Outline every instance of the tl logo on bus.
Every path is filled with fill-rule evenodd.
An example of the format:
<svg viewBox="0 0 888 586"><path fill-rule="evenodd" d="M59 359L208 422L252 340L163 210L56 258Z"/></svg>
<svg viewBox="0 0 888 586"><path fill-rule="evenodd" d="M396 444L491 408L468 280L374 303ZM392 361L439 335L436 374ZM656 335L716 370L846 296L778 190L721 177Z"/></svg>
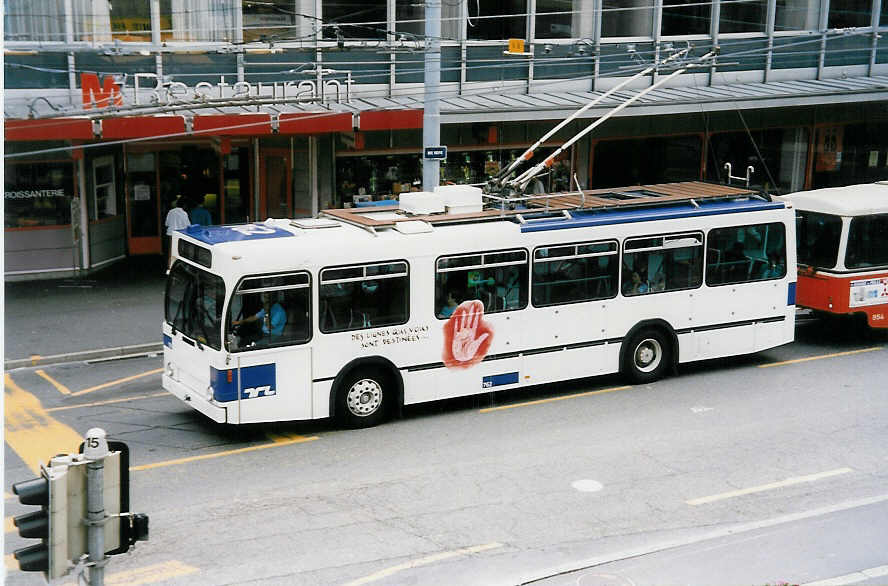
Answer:
<svg viewBox="0 0 888 586"><path fill-rule="evenodd" d="M275 396L276 390L270 385L263 385L265 386L260 386L244 388L242 392L242 399L251 399L261 397Z"/></svg>

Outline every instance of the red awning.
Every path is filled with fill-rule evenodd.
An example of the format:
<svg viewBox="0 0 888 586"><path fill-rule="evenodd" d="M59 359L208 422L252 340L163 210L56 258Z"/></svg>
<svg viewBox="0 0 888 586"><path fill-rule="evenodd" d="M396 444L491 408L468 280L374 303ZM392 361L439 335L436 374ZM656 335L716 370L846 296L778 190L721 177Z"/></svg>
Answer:
<svg viewBox="0 0 888 586"><path fill-rule="evenodd" d="M196 115L193 120L193 134L225 136L244 136L267 135L272 133L271 115L262 113L253 114L230 114L208 115Z"/></svg>
<svg viewBox="0 0 888 586"><path fill-rule="evenodd" d="M40 141L49 140L94 139L92 120L84 118L56 118L58 119L22 120L6 120L4 124L5 128L5 141Z"/></svg>
<svg viewBox="0 0 888 586"><path fill-rule="evenodd" d="M364 111L360 113L359 129L364 131L381 130L416 129L421 129L423 126L423 110L419 109L402 109L396 110Z"/></svg>
<svg viewBox="0 0 888 586"><path fill-rule="evenodd" d="M279 134L309 134L333 132L347 132L353 130L353 115L349 113L336 113L319 112L315 113L282 113L279 117Z"/></svg>
<svg viewBox="0 0 888 586"><path fill-rule="evenodd" d="M134 117L110 118L101 121L101 135L103 139L119 139L152 137L181 134L185 132L185 119L181 116L132 116Z"/></svg>

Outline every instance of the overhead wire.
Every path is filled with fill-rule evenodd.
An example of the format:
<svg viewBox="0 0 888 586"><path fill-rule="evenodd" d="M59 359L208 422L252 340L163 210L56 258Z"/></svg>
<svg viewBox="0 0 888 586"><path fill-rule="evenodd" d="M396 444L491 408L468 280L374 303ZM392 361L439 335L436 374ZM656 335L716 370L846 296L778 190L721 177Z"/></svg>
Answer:
<svg viewBox="0 0 888 586"><path fill-rule="evenodd" d="M83 148L87 148L132 142L153 141L159 139L199 135L205 133L197 132L186 132L156 137L148 137L140 139L123 139L119 141L105 141L98 143L74 146L61 147L16 153L6 154L4 158L14 158L54 152L59 152ZM547 81L535 84L538 89L547 85L560 86L569 81L613 77L630 74L633 68L639 71L648 65L630 61L623 61L630 64L625 68L596 76L594 73L582 76L573 76L568 80L558 77L548 78L536 76L536 80L543 79ZM492 95L502 95L502 88L482 89L474 92L470 91L464 91L458 95L446 90L439 91L439 97L466 97ZM214 128L213 132L267 125L270 121L261 121L234 125L230 127ZM752 54L768 51L767 46L742 52L722 54L723 60L742 54ZM323 112L319 113L308 113L301 119L307 119L341 114L343 112ZM798 41L794 43L783 45L781 49L791 45L819 42L819 37ZM515 67L516 64L502 64L487 66L473 66L477 68L492 67ZM54 124L59 124L58 117L45 119L49 128ZM397 94L398 97L407 98L418 96L418 91L415 95L408 92ZM182 109L197 109L198 105L192 104L183 104ZM373 90L362 94L362 98L373 98ZM378 90L380 97L389 94L387 89ZM234 107L241 106L245 107L252 105L246 102L242 104L230 104ZM70 116L72 112L66 112L59 117ZM568 64L561 63L557 65L576 66L576 64ZM368 110L382 110L387 108L380 107ZM379 77L379 73L367 75ZM210 107L222 107L210 103ZM587 61L595 58L588 56ZM422 71L417 68L416 73ZM865 34L864 31L857 34Z"/></svg>

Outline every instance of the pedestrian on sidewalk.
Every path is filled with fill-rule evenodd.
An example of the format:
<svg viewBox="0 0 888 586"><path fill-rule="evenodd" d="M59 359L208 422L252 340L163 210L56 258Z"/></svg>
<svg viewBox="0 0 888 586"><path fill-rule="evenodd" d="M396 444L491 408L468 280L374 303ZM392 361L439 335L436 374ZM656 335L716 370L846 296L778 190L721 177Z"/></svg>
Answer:
<svg viewBox="0 0 888 586"><path fill-rule="evenodd" d="M164 240L167 263L167 268L169 268L171 255L171 239L173 231L183 229L189 227L191 223L187 211L181 207L182 201L182 195L177 195L173 203L173 207L168 212L165 220L166 232Z"/></svg>
<svg viewBox="0 0 888 586"><path fill-rule="evenodd" d="M199 196L196 201L196 206L193 207L190 214L193 223L204 226L208 226L213 223L210 211L205 208L205 200L203 196Z"/></svg>

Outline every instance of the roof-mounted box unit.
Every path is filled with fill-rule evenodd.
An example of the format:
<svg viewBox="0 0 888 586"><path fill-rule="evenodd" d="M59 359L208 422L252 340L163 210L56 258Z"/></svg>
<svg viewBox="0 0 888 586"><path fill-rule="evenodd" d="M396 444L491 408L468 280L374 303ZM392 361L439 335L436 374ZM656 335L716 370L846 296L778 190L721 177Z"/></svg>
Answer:
<svg viewBox="0 0 888 586"><path fill-rule="evenodd" d="M448 185L436 187L435 193L443 199L447 212L452 214L471 213L477 213L483 211L482 189L468 185Z"/></svg>
<svg viewBox="0 0 888 586"><path fill-rule="evenodd" d="M417 215L425 215L439 213L443 213L445 209L444 199L439 195L435 193L425 192L409 192L400 194L399 199L399 209L407 213Z"/></svg>

